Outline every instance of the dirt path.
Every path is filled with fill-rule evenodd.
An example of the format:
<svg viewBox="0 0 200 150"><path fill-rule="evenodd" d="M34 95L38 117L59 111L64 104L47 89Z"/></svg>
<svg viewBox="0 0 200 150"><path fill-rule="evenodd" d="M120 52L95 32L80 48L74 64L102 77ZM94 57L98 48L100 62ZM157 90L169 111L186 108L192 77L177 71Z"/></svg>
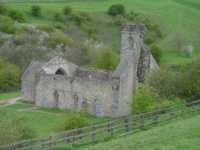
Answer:
<svg viewBox="0 0 200 150"><path fill-rule="evenodd" d="M3 100L0 101L0 105L6 105L4 104L8 105L12 105L14 104L19 100L23 98L21 97L17 97L15 98L14 98Z"/></svg>

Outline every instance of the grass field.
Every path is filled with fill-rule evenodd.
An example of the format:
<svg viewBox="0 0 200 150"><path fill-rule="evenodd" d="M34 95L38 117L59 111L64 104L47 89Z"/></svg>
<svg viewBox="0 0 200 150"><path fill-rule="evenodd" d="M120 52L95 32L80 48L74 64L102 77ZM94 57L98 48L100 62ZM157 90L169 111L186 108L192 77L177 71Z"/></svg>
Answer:
<svg viewBox="0 0 200 150"><path fill-rule="evenodd" d="M29 126L34 132L36 135L36 137L45 137L57 132L65 130L64 129L64 124L67 118L75 116L80 115L79 113L75 113L63 111L58 109L52 109L38 108L35 110L33 109L34 105L20 101L13 105L4 106L6 105L0 105L0 110L3 111L4 111L10 114L10 116L22 118L25 124ZM99 122L97 121L102 121L106 118L96 118L86 114L80 114L85 118L86 118L88 123ZM0 119L1 121L1 117Z"/></svg>
<svg viewBox="0 0 200 150"><path fill-rule="evenodd" d="M0 93L0 100L4 100L17 97L21 95L21 93L19 92L10 92L6 93Z"/></svg>
<svg viewBox="0 0 200 150"><path fill-rule="evenodd" d="M147 131L143 131L134 135L129 136L117 139L107 142L102 143L95 145L83 148L81 149L88 150L198 150L200 149L200 145L199 141L200 137L200 115L199 115L190 119L182 120L159 127L157 127Z"/></svg>

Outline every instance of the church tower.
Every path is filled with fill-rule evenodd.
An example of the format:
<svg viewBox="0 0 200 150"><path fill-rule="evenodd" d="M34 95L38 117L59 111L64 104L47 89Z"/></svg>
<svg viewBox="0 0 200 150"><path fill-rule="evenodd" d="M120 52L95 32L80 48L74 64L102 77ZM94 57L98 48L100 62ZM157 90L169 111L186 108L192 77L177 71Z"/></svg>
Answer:
<svg viewBox="0 0 200 150"><path fill-rule="evenodd" d="M121 46L120 59L120 63L113 75L114 78L118 77L120 81L119 85L118 108L115 115L118 116L123 116L127 115L131 113L133 94L136 88L137 82L138 81L137 72L140 56L142 50L143 42L143 35L146 30L145 26L143 25L126 25L121 32Z"/></svg>

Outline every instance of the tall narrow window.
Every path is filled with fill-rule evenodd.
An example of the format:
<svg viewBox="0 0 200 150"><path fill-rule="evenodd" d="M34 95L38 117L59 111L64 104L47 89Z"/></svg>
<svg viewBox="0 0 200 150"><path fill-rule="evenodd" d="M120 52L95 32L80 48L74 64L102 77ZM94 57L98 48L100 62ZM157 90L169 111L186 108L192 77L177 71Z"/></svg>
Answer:
<svg viewBox="0 0 200 150"><path fill-rule="evenodd" d="M57 107L58 107L59 101L59 94L57 90L55 90L53 96L54 94L54 103L55 101L54 106Z"/></svg>
<svg viewBox="0 0 200 150"><path fill-rule="evenodd" d="M74 108L77 109L78 107L79 99L77 94L75 94L74 97Z"/></svg>

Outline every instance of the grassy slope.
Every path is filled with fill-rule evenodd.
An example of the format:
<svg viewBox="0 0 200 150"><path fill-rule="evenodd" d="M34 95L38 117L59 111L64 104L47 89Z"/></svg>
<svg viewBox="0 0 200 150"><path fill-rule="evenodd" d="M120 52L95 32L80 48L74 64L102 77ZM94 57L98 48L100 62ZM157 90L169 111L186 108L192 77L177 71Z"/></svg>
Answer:
<svg viewBox="0 0 200 150"><path fill-rule="evenodd" d="M0 100L3 100L17 97L21 95L21 93L19 92L10 92L6 93L0 93Z"/></svg>
<svg viewBox="0 0 200 150"><path fill-rule="evenodd" d="M0 110L6 111L6 112L11 114L11 115L19 117L24 119L24 123L28 125L34 131L35 131L37 137L49 136L50 134L65 130L64 129L64 124L67 117L72 117L76 115L80 115L78 113L66 112L61 110L55 109L44 109L42 108L38 110L27 110L28 108L32 108L33 106L34 105L22 102L18 102L17 104L13 105L6 106L0 105ZM87 118L89 123L100 121L104 120L104 118L97 118L84 114L81 115ZM1 117L0 119L1 121Z"/></svg>
<svg viewBox="0 0 200 150"><path fill-rule="evenodd" d="M200 136L200 115L199 115L190 119L178 121L178 122L159 127L146 131L141 132L134 135L114 140L113 140L109 142L103 143L88 147L82 149L93 150L199 150L200 148L200 142L199 144Z"/></svg>
<svg viewBox="0 0 200 150"><path fill-rule="evenodd" d="M191 60L190 58L186 58L174 52L174 46L176 42L177 33L180 35L186 45L192 43L196 50L194 58L199 57L200 49L200 41L199 37L200 31L199 25L200 27L200 2L197 0L186 0L182 1L178 0L122 0L86 0L82 1L78 0L66 0L66 3L39 3L43 9L44 16L38 19L31 17L29 13L30 7L32 4L28 3L22 4L18 4L14 3L9 5L13 8L26 12L28 20L33 23L48 23L51 16L56 12L61 11L64 6L68 5L79 11L83 11L92 12L96 14L99 14L106 11L110 5L116 3L120 3L124 4L129 11L134 10L132 11L140 12L152 17L152 19L160 24L163 30L166 35L166 38L159 42L165 51L164 58L163 62L169 64L190 62Z"/></svg>

